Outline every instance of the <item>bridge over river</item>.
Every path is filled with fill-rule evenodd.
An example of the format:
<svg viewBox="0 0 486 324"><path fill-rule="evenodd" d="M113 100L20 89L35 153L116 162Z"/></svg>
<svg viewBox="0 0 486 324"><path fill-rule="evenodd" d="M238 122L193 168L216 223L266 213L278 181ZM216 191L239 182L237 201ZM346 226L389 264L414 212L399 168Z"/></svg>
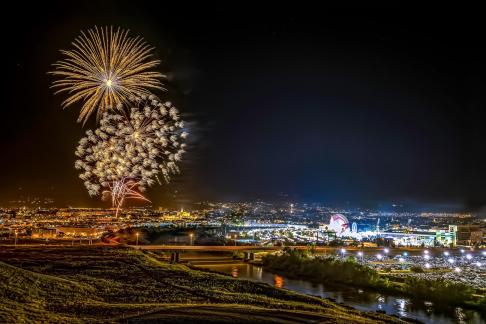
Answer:
<svg viewBox="0 0 486 324"><path fill-rule="evenodd" d="M129 245L130 248L141 250L150 250L173 251L199 251L203 252L224 251L274 251L283 249L283 247L273 246L261 246L243 245L211 246L206 246L184 245ZM296 248L303 249L307 249L307 246L294 247Z"/></svg>
<svg viewBox="0 0 486 324"><path fill-rule="evenodd" d="M246 245L237 245L215 246L182 245L129 245L132 249L147 250L176 251L199 251L203 252L222 251L276 251L284 249L287 246L268 246ZM380 251L384 249L383 247L370 248L350 247L345 247L346 252L359 251L367 251L369 252ZM312 248L318 252L333 252L337 249L341 249L344 247L327 247L317 246ZM419 252L424 249L419 248L407 248L395 249L389 248L392 250ZM288 246L289 248L301 250L306 250L310 248L309 246L305 245L299 246Z"/></svg>

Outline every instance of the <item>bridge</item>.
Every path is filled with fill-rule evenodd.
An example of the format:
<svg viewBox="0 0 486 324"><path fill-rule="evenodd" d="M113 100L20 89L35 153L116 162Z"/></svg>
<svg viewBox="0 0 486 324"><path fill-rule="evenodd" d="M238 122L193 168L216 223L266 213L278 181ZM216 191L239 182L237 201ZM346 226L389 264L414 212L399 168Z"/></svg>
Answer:
<svg viewBox="0 0 486 324"><path fill-rule="evenodd" d="M129 245L129 247L137 250L156 251L165 251L171 253L170 260L171 262L176 263L180 262L180 254L186 252L244 252L244 261L251 261L255 259L255 252L262 252L267 251L269 252L281 250L285 248L284 246L266 246L244 245L211 246L178 245ZM336 248L334 247L315 247L315 251L323 253L333 253ZM291 249L305 250L309 249L309 246L290 246ZM348 250L354 250L359 248L348 248Z"/></svg>
<svg viewBox="0 0 486 324"><path fill-rule="evenodd" d="M172 251L181 251L179 252L188 251L210 252L227 251L276 251L284 249L286 247L293 249L302 250L306 250L310 247L306 245L296 246L267 246L245 245L208 246L186 245L127 245L131 248L141 250L149 250ZM332 252L343 247L316 246L314 249L320 252L325 252L329 251ZM346 247L346 251L354 251L362 250L362 248L356 247ZM372 248L368 250L374 250Z"/></svg>
<svg viewBox="0 0 486 324"><path fill-rule="evenodd" d="M201 252L236 251L274 251L283 249L283 247L273 246L261 246L243 245L213 246L204 246L182 245L129 245L130 248L141 250L147 250L154 251L152 250L169 251L197 251ZM300 247L294 247L297 248L307 249L307 246L302 246Z"/></svg>
<svg viewBox="0 0 486 324"><path fill-rule="evenodd" d="M139 250L154 251L166 251L171 253L170 260L171 263L177 263L181 261L180 256L181 252L189 252L193 251L200 252L234 252L238 251L244 253L244 261L251 261L255 259L255 251L274 251L283 249L283 247L275 246L262 246L246 245L210 246L179 245L129 245L129 247L135 249ZM307 249L307 246L302 246L300 247L295 247L298 248Z"/></svg>

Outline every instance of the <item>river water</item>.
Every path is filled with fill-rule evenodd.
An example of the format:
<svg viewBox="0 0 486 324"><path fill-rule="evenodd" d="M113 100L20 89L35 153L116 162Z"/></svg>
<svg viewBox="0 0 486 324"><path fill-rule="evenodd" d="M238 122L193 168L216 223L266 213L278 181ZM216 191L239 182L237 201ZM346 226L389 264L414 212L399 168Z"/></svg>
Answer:
<svg viewBox="0 0 486 324"><path fill-rule="evenodd" d="M385 311L388 315L394 314L400 317L412 318L427 323L471 323L475 324L486 323L486 319L477 312L458 308L452 309L448 311L437 311L432 303L422 303L418 304L413 302L408 298L392 296L374 292L366 291L351 287L337 287L325 286L322 284L316 284L303 280L290 279L285 277L268 272L259 266L243 263L217 263L215 264L208 263L204 264L193 264L199 267L232 275L232 277L267 283L278 288L283 288L305 294L327 298L333 298L337 303L342 303L363 311L373 311L380 310Z"/></svg>

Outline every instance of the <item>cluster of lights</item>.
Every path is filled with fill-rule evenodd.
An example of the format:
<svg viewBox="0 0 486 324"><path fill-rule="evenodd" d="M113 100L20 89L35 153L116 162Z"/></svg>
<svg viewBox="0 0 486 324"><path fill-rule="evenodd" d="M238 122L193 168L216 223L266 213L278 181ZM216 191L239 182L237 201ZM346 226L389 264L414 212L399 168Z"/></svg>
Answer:
<svg viewBox="0 0 486 324"><path fill-rule="evenodd" d="M391 251L387 248L383 249L383 254L377 253L375 257L380 261L384 259L384 257ZM455 263L455 259L453 257L449 257L451 252L445 250L443 253L444 257L448 257L447 262L452 265ZM399 257L398 262L403 263L407 260L404 258L408 256L408 252L403 252L401 257ZM423 250L423 256L425 260L429 260L431 258L429 250ZM473 255L468 252L465 256L467 260L473 260ZM432 267L430 263L426 262L424 266L426 269L430 269ZM358 257L363 258L364 254L362 251L358 251L357 254ZM454 270L455 272L459 273L462 271L460 267L455 267ZM474 263L477 267L481 267L483 264L480 262L476 262ZM346 251L343 247L340 252L343 257ZM466 252L463 248L459 251L463 254ZM481 254L486 257L486 251L482 251Z"/></svg>

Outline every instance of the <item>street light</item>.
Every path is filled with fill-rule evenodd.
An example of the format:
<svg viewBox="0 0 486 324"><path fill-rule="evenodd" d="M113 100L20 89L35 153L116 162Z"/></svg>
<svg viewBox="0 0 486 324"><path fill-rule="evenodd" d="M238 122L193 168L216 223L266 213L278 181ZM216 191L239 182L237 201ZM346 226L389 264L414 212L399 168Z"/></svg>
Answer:
<svg viewBox="0 0 486 324"><path fill-rule="evenodd" d="M430 256L426 254L425 256L424 254L424 259L427 260L431 259L430 258Z"/></svg>
<svg viewBox="0 0 486 324"><path fill-rule="evenodd" d="M344 257L344 253L345 255L346 251L343 247L340 251L341 251L342 257L343 259Z"/></svg>
<svg viewBox="0 0 486 324"><path fill-rule="evenodd" d="M377 254L376 256L378 260L382 260L383 256L381 254Z"/></svg>
<svg viewBox="0 0 486 324"><path fill-rule="evenodd" d="M469 261L470 260L472 259L472 255L471 254L467 254L466 257Z"/></svg>
<svg viewBox="0 0 486 324"><path fill-rule="evenodd" d="M448 251L444 251L446 252L443 252L444 256L449 256L450 253Z"/></svg>
<svg viewBox="0 0 486 324"><path fill-rule="evenodd" d="M384 251L385 254L388 254L389 253L389 249L387 248L385 248Z"/></svg>
<svg viewBox="0 0 486 324"><path fill-rule="evenodd" d="M453 270L458 273L462 271L461 270L459 267L457 267Z"/></svg>
<svg viewBox="0 0 486 324"><path fill-rule="evenodd" d="M400 257L399 260L399 262L403 263L405 260L403 257Z"/></svg>
<svg viewBox="0 0 486 324"><path fill-rule="evenodd" d="M430 269L431 265L428 263L426 263L425 266L425 268Z"/></svg>
<svg viewBox="0 0 486 324"><path fill-rule="evenodd" d="M447 261L451 264L452 264L456 261L452 258L449 258Z"/></svg>

